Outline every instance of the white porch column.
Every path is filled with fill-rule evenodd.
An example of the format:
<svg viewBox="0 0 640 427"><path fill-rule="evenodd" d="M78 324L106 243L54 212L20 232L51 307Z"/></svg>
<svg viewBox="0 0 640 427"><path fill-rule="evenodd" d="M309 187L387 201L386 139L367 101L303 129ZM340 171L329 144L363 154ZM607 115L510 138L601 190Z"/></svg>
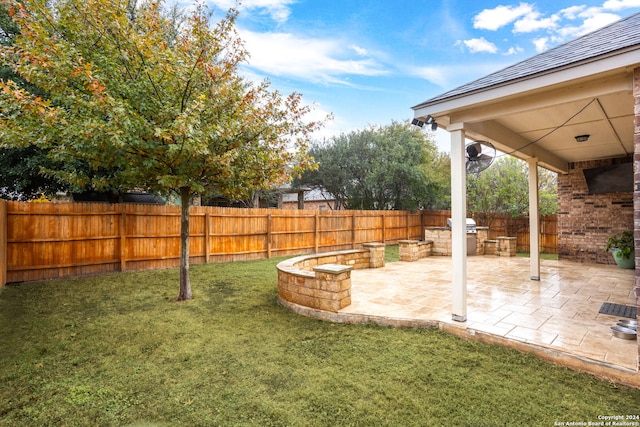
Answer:
<svg viewBox="0 0 640 427"><path fill-rule="evenodd" d="M540 238L539 203L538 180L538 163L536 158L532 158L527 161L529 174L529 219L530 241L530 266L531 280L540 280Z"/></svg>
<svg viewBox="0 0 640 427"><path fill-rule="evenodd" d="M448 128L451 132L451 200L452 222L452 295L453 299L452 314L452 320L463 322L467 321L467 251L466 228L466 180L465 157L465 136L462 126L454 128Z"/></svg>

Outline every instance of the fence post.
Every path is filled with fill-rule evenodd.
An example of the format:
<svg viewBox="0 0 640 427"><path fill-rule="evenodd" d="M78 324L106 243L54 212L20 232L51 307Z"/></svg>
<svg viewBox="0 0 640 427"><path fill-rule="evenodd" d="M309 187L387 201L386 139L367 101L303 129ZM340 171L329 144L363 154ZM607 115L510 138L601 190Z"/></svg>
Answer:
<svg viewBox="0 0 640 427"><path fill-rule="evenodd" d="M410 239L411 238L410 231L410 213L408 210L406 213L406 239Z"/></svg>
<svg viewBox="0 0 640 427"><path fill-rule="evenodd" d="M355 210L352 214L352 219L351 223L352 229L352 234L351 238L352 242L352 249L355 249L356 247L356 217Z"/></svg>
<svg viewBox="0 0 640 427"><path fill-rule="evenodd" d="M319 246L319 215L318 211L316 211L314 217L314 253L318 254Z"/></svg>
<svg viewBox="0 0 640 427"><path fill-rule="evenodd" d="M6 200L0 200L0 287L2 287L6 284L7 280L7 233L8 211L8 204Z"/></svg>
<svg viewBox="0 0 640 427"><path fill-rule="evenodd" d="M126 271L127 254L126 229L126 212L125 205L122 203L117 204L120 214L120 221L119 225L120 241L120 271Z"/></svg>
<svg viewBox="0 0 640 427"><path fill-rule="evenodd" d="M267 218L267 259L271 259L272 243L272 215L268 213Z"/></svg>
<svg viewBox="0 0 640 427"><path fill-rule="evenodd" d="M386 244L386 214L384 210L382 213L382 243Z"/></svg>
<svg viewBox="0 0 640 427"><path fill-rule="evenodd" d="M209 264L210 260L210 216L209 212L205 212L205 228L204 226L205 240L204 244L205 252L205 263Z"/></svg>

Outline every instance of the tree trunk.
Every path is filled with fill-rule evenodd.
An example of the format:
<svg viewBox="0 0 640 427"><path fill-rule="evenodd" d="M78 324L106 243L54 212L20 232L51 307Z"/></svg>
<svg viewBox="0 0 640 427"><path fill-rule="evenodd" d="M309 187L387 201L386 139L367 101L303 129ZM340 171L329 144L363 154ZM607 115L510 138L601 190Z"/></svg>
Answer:
<svg viewBox="0 0 640 427"><path fill-rule="evenodd" d="M180 287L179 294L176 301L183 301L193 299L191 288L189 274L189 225L190 217L189 213L190 203L190 189L187 187L180 188L181 204L181 231L180 235L181 239L180 260Z"/></svg>

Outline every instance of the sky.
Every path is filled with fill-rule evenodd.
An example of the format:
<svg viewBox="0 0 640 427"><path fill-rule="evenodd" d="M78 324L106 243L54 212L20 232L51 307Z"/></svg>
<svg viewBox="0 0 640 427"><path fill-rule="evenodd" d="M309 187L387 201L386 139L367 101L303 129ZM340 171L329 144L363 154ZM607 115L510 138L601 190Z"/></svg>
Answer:
<svg viewBox="0 0 640 427"><path fill-rule="evenodd" d="M332 113L333 118L314 138L322 139L375 125L384 125L413 118L411 107L447 91L528 58L546 50L640 11L640 0L542 0L537 2L493 0L244 0L238 8L239 14L236 27L251 57L241 71L247 78L258 81L269 79L272 88L286 94L297 91L314 110L309 117L315 120ZM215 11L214 20L235 4L234 0L208 0L209 6ZM445 131L440 130L431 136L443 151L447 151L449 139Z"/></svg>

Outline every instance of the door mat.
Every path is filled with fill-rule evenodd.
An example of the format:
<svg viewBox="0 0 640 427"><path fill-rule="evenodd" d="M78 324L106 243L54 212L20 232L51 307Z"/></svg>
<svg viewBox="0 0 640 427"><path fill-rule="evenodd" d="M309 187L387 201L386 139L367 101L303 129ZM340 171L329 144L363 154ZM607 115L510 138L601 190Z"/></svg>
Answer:
<svg viewBox="0 0 640 427"><path fill-rule="evenodd" d="M605 302L602 305L598 313L636 319L637 315L637 307L610 303Z"/></svg>

